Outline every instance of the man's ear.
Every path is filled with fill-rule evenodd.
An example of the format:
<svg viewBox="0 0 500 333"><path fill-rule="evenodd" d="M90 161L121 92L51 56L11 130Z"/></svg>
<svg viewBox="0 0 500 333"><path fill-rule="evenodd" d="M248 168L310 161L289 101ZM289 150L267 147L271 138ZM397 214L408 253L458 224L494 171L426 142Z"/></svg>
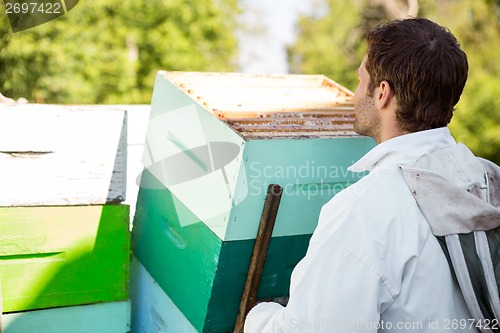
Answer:
<svg viewBox="0 0 500 333"><path fill-rule="evenodd" d="M388 82L384 80L382 80L378 88L380 89L376 89L376 103L379 109L387 108L391 101L394 97L394 92L392 88Z"/></svg>

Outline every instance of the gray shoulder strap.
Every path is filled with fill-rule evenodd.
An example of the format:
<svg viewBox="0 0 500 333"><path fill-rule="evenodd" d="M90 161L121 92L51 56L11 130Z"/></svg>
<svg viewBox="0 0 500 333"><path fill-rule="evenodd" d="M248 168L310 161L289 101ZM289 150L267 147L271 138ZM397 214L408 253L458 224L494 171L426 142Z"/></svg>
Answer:
<svg viewBox="0 0 500 333"><path fill-rule="evenodd" d="M491 308L497 320L500 320L500 302L497 284L490 251L486 234L486 232L482 231L475 231L474 233L476 249L477 249L477 254L481 262L488 291L488 295Z"/></svg>
<svg viewBox="0 0 500 333"><path fill-rule="evenodd" d="M446 235L445 238L451 261L461 290L468 308L471 313L472 317L481 322L485 322L484 316L480 308L470 277L468 269L458 235L456 234ZM492 333L493 331L489 329L482 329L482 333Z"/></svg>

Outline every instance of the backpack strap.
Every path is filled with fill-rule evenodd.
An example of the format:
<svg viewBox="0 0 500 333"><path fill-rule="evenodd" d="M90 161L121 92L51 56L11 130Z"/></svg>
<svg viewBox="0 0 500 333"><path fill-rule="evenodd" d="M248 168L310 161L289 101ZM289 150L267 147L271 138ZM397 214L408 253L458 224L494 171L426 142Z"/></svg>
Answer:
<svg viewBox="0 0 500 333"><path fill-rule="evenodd" d="M482 312L470 277L469 272L458 234L453 234L445 236L446 243L450 258L458 283L463 295L468 308L474 318L484 322L485 319ZM490 330L485 332L492 332Z"/></svg>
<svg viewBox="0 0 500 333"><path fill-rule="evenodd" d="M476 321L478 330L479 329L484 333L498 332L498 329L492 329L498 327L498 312L500 307L497 283L496 279L486 232L482 231L476 231L469 234L453 234L445 236L445 241L446 247L443 247L449 260L450 265L459 285L471 315Z"/></svg>
<svg viewBox="0 0 500 333"><path fill-rule="evenodd" d="M500 301L498 288L493 265L492 261L492 257L488 243L488 240L485 231L476 231L474 232L477 254L481 262L488 291L488 295L491 309L496 319L500 321Z"/></svg>

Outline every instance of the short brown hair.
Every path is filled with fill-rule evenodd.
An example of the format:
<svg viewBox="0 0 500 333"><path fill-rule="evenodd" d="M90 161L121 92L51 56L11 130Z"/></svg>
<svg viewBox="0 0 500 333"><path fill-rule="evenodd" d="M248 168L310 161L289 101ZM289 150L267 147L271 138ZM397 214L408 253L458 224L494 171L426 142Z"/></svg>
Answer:
<svg viewBox="0 0 500 333"><path fill-rule="evenodd" d="M431 21L421 18L412 18L393 21L379 25L366 36L366 41L368 46L366 68L370 76L369 91L371 91L383 81L387 81L395 93L398 103L397 116L402 129L411 132L446 126L451 120L455 106L459 100L467 79L468 69L467 55L460 49L460 44L449 30Z"/></svg>

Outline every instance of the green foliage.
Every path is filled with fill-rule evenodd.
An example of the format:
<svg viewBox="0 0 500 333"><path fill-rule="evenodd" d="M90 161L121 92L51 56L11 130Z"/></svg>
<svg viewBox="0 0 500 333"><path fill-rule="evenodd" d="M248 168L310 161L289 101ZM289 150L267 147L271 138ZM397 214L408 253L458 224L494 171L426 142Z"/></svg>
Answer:
<svg viewBox="0 0 500 333"><path fill-rule="evenodd" d="M8 97L25 97L32 102L59 103L149 103L157 70L216 71L233 70L236 66L235 60L237 41L234 32L236 24L234 18L238 12L237 0L151 0L145 1L81 0L75 8L60 18L29 30L12 34L5 14L0 17L0 91Z"/></svg>
<svg viewBox="0 0 500 333"><path fill-rule="evenodd" d="M468 56L470 68L468 82L450 127L455 138L469 146L476 155L484 157L500 164L500 97L500 63L497 56L500 51L500 2L496 0L468 1L464 0L456 1L440 0L436 1L419 0L419 16L431 19L449 28L459 40ZM298 24L298 34L295 44L288 47L288 55L291 70L295 73L320 73L328 76L352 90L356 88L356 71L362 60L366 47L363 39L366 32L378 23L389 20L387 14L380 5L380 1L368 0L360 0L349 2L337 0L322 0L321 13L316 13L309 17L302 17Z"/></svg>
<svg viewBox="0 0 500 333"><path fill-rule="evenodd" d="M500 80L500 64L497 59L500 51L500 27L498 5L492 1L464 1L439 8L438 16L442 18L443 24L450 28L458 38L468 56L469 64L469 79L450 126L451 131L457 139L467 144L476 154L500 164Z"/></svg>
<svg viewBox="0 0 500 333"><path fill-rule="evenodd" d="M456 139L465 143L478 155L491 160L500 165L500 85L497 78L488 73L477 73L469 79L467 88L459 104L454 117L450 125L450 128Z"/></svg>
<svg viewBox="0 0 500 333"><path fill-rule="evenodd" d="M365 32L363 28L363 2L355 1L354 2L333 0L325 0L326 6L320 6L320 12L316 13L311 17L301 17L298 24L298 35L295 44L288 48L289 68L292 73L320 73L328 76L350 89L355 88L356 80L356 71L364 52L364 42L363 37Z"/></svg>
<svg viewBox="0 0 500 333"><path fill-rule="evenodd" d="M288 58L291 72L298 73L325 74L343 85L349 89L354 90L357 84L357 78L356 71L363 58L366 48L364 37L369 30L378 24L389 20L388 15L378 1L370 0L343 1L339 0L316 0L317 11L310 16L304 16L300 18L297 26L298 34L295 44L288 47ZM420 11L425 13L432 10L434 1L426 0L421 0L419 4Z"/></svg>

